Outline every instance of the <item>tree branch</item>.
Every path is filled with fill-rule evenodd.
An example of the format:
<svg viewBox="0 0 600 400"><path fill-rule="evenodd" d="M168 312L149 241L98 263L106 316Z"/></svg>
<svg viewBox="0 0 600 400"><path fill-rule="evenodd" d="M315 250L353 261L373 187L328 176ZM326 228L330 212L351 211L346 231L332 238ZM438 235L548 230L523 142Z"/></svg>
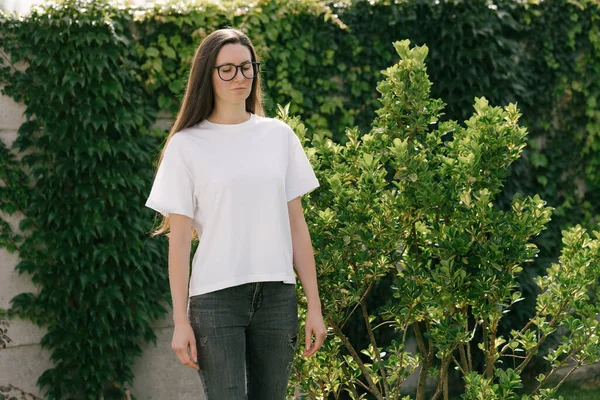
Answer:
<svg viewBox="0 0 600 400"><path fill-rule="evenodd" d="M456 359L453 355L452 358L456 365L459 369L463 375L466 375L466 370L461 367L461 365Z"/></svg>
<svg viewBox="0 0 600 400"><path fill-rule="evenodd" d="M364 377L368 384L368 387L364 387L379 400L383 400L381 393L378 389L360 357L353 346L348 339L341 330L335 323L331 318L327 318L329 325L333 328L334 332L342 342L354 360L358 365Z"/></svg>
<svg viewBox="0 0 600 400"><path fill-rule="evenodd" d="M467 355L468 366L468 370L469 372L473 371L473 369L471 351L470 346L471 348L471 342L474 338L477 327L478 326L477 321L475 321L473 330L469 341L466 345ZM469 330L469 320L467 316L466 325L467 333ZM467 314L468 313L467 306L465 306L465 314Z"/></svg>
<svg viewBox="0 0 600 400"><path fill-rule="evenodd" d="M415 336L420 353L423 355L423 359L419 376L416 395L416 400L424 400L424 393L426 380L428 375L429 361L429 355L426 349L422 334L418 325L418 322L414 322L412 325Z"/></svg>
<svg viewBox="0 0 600 400"><path fill-rule="evenodd" d="M482 323L483 337L483 343L485 359L485 371L486 377L490 378L489 372L489 368L488 366L490 350L489 351L488 330L488 324L486 320L484 319Z"/></svg>
<svg viewBox="0 0 600 400"><path fill-rule="evenodd" d="M557 385L555 388L558 390L563 384L571 375L572 373L580 367L581 367L581 361L579 361L563 378Z"/></svg>
<svg viewBox="0 0 600 400"><path fill-rule="evenodd" d="M541 345L545 340L547 336L545 333L542 333L537 343L529 352L526 359L517 367L516 372L519 373L522 371L531 360ZM575 291L570 293L561 305L558 311L548 325L550 329L554 328L554 327L558 321L559 316L561 315L564 309L573 295L574 295ZM581 287L577 290L577 291L581 290Z"/></svg>
<svg viewBox="0 0 600 400"><path fill-rule="evenodd" d="M587 340L583 341L579 346L573 349L570 353L564 360L568 360L571 358L578 352L582 349L585 344L587 344L591 336L595 334L595 330L592 330L587 336ZM534 392L531 394L537 394L542 387L545 382L551 377L552 377L559 367L558 366L553 368L549 374L542 380L536 388ZM579 364L582 361L578 361Z"/></svg>
<svg viewBox="0 0 600 400"><path fill-rule="evenodd" d="M352 380L348 380L346 383L348 388L347 390L351 392L355 399L357 399L359 398L359 396L353 381ZM350 376L349 371L348 373L347 368L343 363L342 365L342 369L347 376ZM359 381L361 384L363 383Z"/></svg>
<svg viewBox="0 0 600 400"><path fill-rule="evenodd" d="M450 356L443 357L442 364L440 370L440 379L439 379L436 391L431 399L432 400L438 400L439 396L443 394L444 400L448 400L448 370L451 358ZM449 355L455 350L456 345L450 350Z"/></svg>
<svg viewBox="0 0 600 400"><path fill-rule="evenodd" d="M491 329L490 334L489 350L488 361L486 361L486 374L488 378L492 378L493 376L494 359L494 355L496 347L496 340L497 320L493 320Z"/></svg>
<svg viewBox="0 0 600 400"><path fill-rule="evenodd" d="M366 288L357 304L356 304L347 316L342 322L340 325L340 329L343 329L350 317L358 307L364 300L366 297L370 292L373 286L374 282L375 281L371 281L368 287Z"/></svg>
<svg viewBox="0 0 600 400"><path fill-rule="evenodd" d="M541 315L546 309L548 305L545 305L535 316L528 321L528 322L516 336L520 336L524 334L528 328L532 325L534 320L541 316ZM505 352L509 347L510 341L507 341L507 342L503 347L499 353L499 357L503 357Z"/></svg>
<svg viewBox="0 0 600 400"><path fill-rule="evenodd" d="M469 345L469 343L465 344L463 343L458 346L462 365L458 365L463 375L466 375L466 371L469 371L469 368L466 355L465 352L465 347Z"/></svg>
<svg viewBox="0 0 600 400"><path fill-rule="evenodd" d="M11 61L9 56L2 50L0 50L0 55L8 62L15 72L18 71L17 69Z"/></svg>
<svg viewBox="0 0 600 400"><path fill-rule="evenodd" d="M399 371L401 371L403 367L404 355L406 352L405 348L406 338L408 327L407 323L403 327L402 343L403 349L402 353L400 357ZM396 394L396 399L399 400L398 399L400 395L400 388L401 384L404 380L403 378L402 380L398 377L396 384L395 392ZM412 306L409 306L408 314L407 317L406 321L409 321L412 313Z"/></svg>
<svg viewBox="0 0 600 400"><path fill-rule="evenodd" d="M363 317L371 344L373 347L377 360L379 364L379 372L382 379L385 396L387 398L389 398L389 386L387 382L385 371L383 366L383 362L381 358L375 338L369 322L369 315L365 304L362 301L360 304L362 311Z"/></svg>

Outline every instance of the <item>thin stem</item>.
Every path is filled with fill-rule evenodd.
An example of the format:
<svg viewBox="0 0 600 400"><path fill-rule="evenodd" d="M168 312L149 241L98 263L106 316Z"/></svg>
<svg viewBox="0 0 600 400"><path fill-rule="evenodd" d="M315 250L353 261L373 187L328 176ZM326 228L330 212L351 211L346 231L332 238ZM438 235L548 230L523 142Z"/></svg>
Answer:
<svg viewBox="0 0 600 400"><path fill-rule="evenodd" d="M364 300L366 297L370 292L374 284L375 280L373 279L363 293L360 299L343 321L340 325L340 329L341 329L345 326L349 319L357 308ZM393 251L391 251L386 253L382 253L382 255L389 257L391 257Z"/></svg>
<svg viewBox="0 0 600 400"><path fill-rule="evenodd" d="M395 391L396 396L396 400L398 400L400 396L400 388L401 384L404 380L402 378L402 380L398 377L396 384Z"/></svg>
<svg viewBox="0 0 600 400"><path fill-rule="evenodd" d="M14 240L8 239L7 238L7 242L13 246L14 246L15 249L20 252L20 249L16 242L12 241Z"/></svg>
<svg viewBox="0 0 600 400"><path fill-rule="evenodd" d="M488 359L486 363L486 373L488 378L493 378L494 355L496 347L496 340L497 320L493 320L491 329L490 334L489 352Z"/></svg>
<svg viewBox="0 0 600 400"><path fill-rule="evenodd" d="M360 384L360 386L361 386L366 390L370 391L370 388L361 381L359 380L356 382Z"/></svg>
<svg viewBox="0 0 600 400"><path fill-rule="evenodd" d="M423 355L423 359L419 376L416 395L416 400L424 400L424 394L426 380L428 375L429 361L429 354L425 347L425 345L422 334L418 325L418 322L414 322L412 325L415 336L420 353Z"/></svg>
<svg viewBox="0 0 600 400"><path fill-rule="evenodd" d="M469 371L473 371L472 358L470 346L470 342L469 342L466 347L467 351L468 363Z"/></svg>
<svg viewBox="0 0 600 400"><path fill-rule="evenodd" d="M444 377L443 384L443 390L444 400L449 400L449 380L448 376L449 376L448 370L450 362L450 361L449 357L445 367Z"/></svg>
<svg viewBox="0 0 600 400"><path fill-rule="evenodd" d="M326 381L330 388L333 388L334 386L331 381L331 376L327 374L325 376ZM338 391L339 390L331 390L333 391L334 399L337 400L339 396ZM324 398L328 398L328 393L331 393L324 389L323 388Z"/></svg>
<svg viewBox="0 0 600 400"><path fill-rule="evenodd" d="M373 328L373 331L386 324L391 324L395 322L396 321L384 321Z"/></svg>
<svg viewBox="0 0 600 400"><path fill-rule="evenodd" d="M519 374L531 360L535 354L536 354L538 349L545 340L546 338L546 333L542 334L537 344L530 350L529 349L529 354L525 357L524 361L519 365L515 371Z"/></svg>
<svg viewBox="0 0 600 400"><path fill-rule="evenodd" d="M8 384L8 388L12 391L12 390L20 392L22 396L30 396L32 400L42 400L42 399L31 393L29 393L11 384Z"/></svg>
<svg viewBox="0 0 600 400"><path fill-rule="evenodd" d="M526 356L520 356L513 353L513 354L504 355L503 357L507 357L515 359L526 359ZM516 366L513 366L513 369L516 369Z"/></svg>
<svg viewBox="0 0 600 400"><path fill-rule="evenodd" d="M459 362L458 362L454 356L452 356L452 358L456 365L459 369L463 375L466 375L466 369L465 371Z"/></svg>
<svg viewBox="0 0 600 400"><path fill-rule="evenodd" d="M525 333L528 328L532 325L534 320L538 318L546 309L548 305L547 303L535 316L528 321L528 322L516 336L520 336ZM499 353L499 357L503 357L505 352L509 347L510 349L510 341L509 341L504 345L502 349Z"/></svg>
<svg viewBox="0 0 600 400"><path fill-rule="evenodd" d="M372 346L379 364L379 372L382 379L383 386L386 399L389 398L389 385L388 385L384 368L380 353L372 330L370 324L369 319L369 315L365 304L362 301L360 304L368 335Z"/></svg>
<svg viewBox="0 0 600 400"><path fill-rule="evenodd" d="M462 372L464 376L468 370L468 364L466 355L465 351L465 347L469 344L467 342L466 346L464 343L458 346L460 355L461 363L462 363L461 372Z"/></svg>
<svg viewBox="0 0 600 400"><path fill-rule="evenodd" d="M531 360L541 345L545 340L547 336L546 333L543 333L535 346L530 350L528 355L526 359L522 362L516 370L517 374L521 372ZM564 309L571 298L576 292L571 292L563 302L560 307L558 311L548 325L551 330L557 322L559 317L563 312ZM581 290L580 287L577 291Z"/></svg>
<svg viewBox="0 0 600 400"><path fill-rule="evenodd" d="M355 399L359 399L359 396L353 381L352 380L348 380L347 385L350 392L351 392ZM342 363L342 368L346 376L350 376L350 374L348 372L347 367L343 364Z"/></svg>
<svg viewBox="0 0 600 400"><path fill-rule="evenodd" d="M587 344L591 336L595 334L596 333L593 329L587 337L587 340L583 341L580 345L572 350L568 356L563 359L563 361L568 360L571 358L578 352L583 348L583 346ZM551 371L539 384L535 390L532 394L537 394L547 380L554 375L554 373L558 370L558 366L554 367Z"/></svg>
<svg viewBox="0 0 600 400"><path fill-rule="evenodd" d="M349 384L350 390L355 399L359 399L359 396L355 386L352 383L350 386Z"/></svg>
<svg viewBox="0 0 600 400"><path fill-rule="evenodd" d="M402 342L403 350L402 354L400 356L400 360L399 369L397 370L401 371L403 367L403 365L405 350L406 337L408 328L409 327L405 324L403 328ZM396 384L396 388L395 391L396 395L396 399L398 399L400 395L400 388L401 384L403 381L398 377ZM410 306L408 312L407 319L405 320L409 321L411 317L412 311L412 306Z"/></svg>
<svg viewBox="0 0 600 400"><path fill-rule="evenodd" d="M436 391L432 397L431 400L437 400L442 393L442 387L441 383L443 378L442 374L443 375L442 371L440 371L440 381L439 381L437 386Z"/></svg>
<svg viewBox="0 0 600 400"><path fill-rule="evenodd" d="M425 345L422 334L418 325L418 322L414 322L412 325L415 336L419 350L424 357L427 355L427 351Z"/></svg>
<svg viewBox="0 0 600 400"><path fill-rule="evenodd" d="M482 324L483 334L483 343L485 359L486 373L486 377L490 377L488 370L489 355L490 353L489 349L488 332L488 324L486 320L483 320Z"/></svg>
<svg viewBox="0 0 600 400"><path fill-rule="evenodd" d="M429 340L428 343L428 351L427 355L428 359L428 365L431 366L433 362L434 352L434 348L433 341ZM431 331L431 327L428 321L425 321L425 326L427 331L429 332Z"/></svg>
<svg viewBox="0 0 600 400"><path fill-rule="evenodd" d="M448 400L448 370L450 362L450 358L451 357L447 356L443 358L442 363L440 370L440 379L438 382L437 388L431 400L435 400L442 395L444 396L444 400ZM454 350L454 347L450 352L451 355Z"/></svg>
<svg viewBox="0 0 600 400"><path fill-rule="evenodd" d="M557 391L570 376L574 371L581 367L581 361L579 361L563 378L556 386L556 389Z"/></svg>
<svg viewBox="0 0 600 400"><path fill-rule="evenodd" d="M9 56L2 50L0 50L0 55L8 62L15 72L19 71L17 69L11 61Z"/></svg>
<svg viewBox="0 0 600 400"><path fill-rule="evenodd" d="M512 352L513 362L513 370L517 369L516 368L516 357L514 348Z"/></svg>
<svg viewBox="0 0 600 400"><path fill-rule="evenodd" d="M374 282L375 281L371 281L369 285L365 290L357 304L356 304L340 325L340 329L344 329L343 328L346 324L351 316L358 307L364 300L369 293L373 286Z"/></svg>
<svg viewBox="0 0 600 400"><path fill-rule="evenodd" d="M416 224L417 220L414 220L412 226L413 245L413 248L416 255L419 255L418 242L416 227Z"/></svg>
<svg viewBox="0 0 600 400"><path fill-rule="evenodd" d="M355 349L348 339L341 330L335 323L331 318L327 318L327 321L334 331L334 332L342 342L354 360L358 365L364 377L368 384L369 385L364 387L379 400L383 400L383 398L375 383L373 381L369 373L360 357ZM359 379L357 382L362 383Z"/></svg>
<svg viewBox="0 0 600 400"><path fill-rule="evenodd" d="M13 198L12 201L17 207L17 211L19 211L23 214L21 215L27 216L27 213L23 210L24 208L19 202L17 198ZM40 226L36 221L29 217L26 218L29 218L32 223L36 228L40 229ZM0 182L3 182L4 185L8 185L9 184L5 181L7 180L2 179ZM0 51L1 53L1 49Z"/></svg>
<svg viewBox="0 0 600 400"><path fill-rule="evenodd" d="M316 399L316 394L315 394L310 386L308 386L308 391L311 399ZM304 378L300 372L298 371L296 372L298 381L301 382L305 379Z"/></svg>
<svg viewBox="0 0 600 400"><path fill-rule="evenodd" d="M403 332L402 341L403 347L406 341L406 337L408 328L408 322L403 326ZM410 321L410 319L412 315L412 306L413 305L409 306L408 314L406 320L407 321Z"/></svg>
<svg viewBox="0 0 600 400"><path fill-rule="evenodd" d="M319 386L320 387L323 398L326 399L328 398L328 396L322 381L320 381Z"/></svg>
<svg viewBox="0 0 600 400"><path fill-rule="evenodd" d="M472 360L471 351L470 346L471 348L471 343L473 339L478 325L476 321L475 320L474 328L470 338L469 342L465 344L467 355L468 368L466 369L470 372L473 371ZM469 319L467 316L466 323L466 331L469 332ZM468 314L468 306L465 306L465 314Z"/></svg>

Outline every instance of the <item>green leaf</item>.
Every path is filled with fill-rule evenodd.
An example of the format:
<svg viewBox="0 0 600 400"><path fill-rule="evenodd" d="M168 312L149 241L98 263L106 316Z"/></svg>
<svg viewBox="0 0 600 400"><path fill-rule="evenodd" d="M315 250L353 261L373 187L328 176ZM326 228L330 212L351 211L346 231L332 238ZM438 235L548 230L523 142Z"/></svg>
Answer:
<svg viewBox="0 0 600 400"><path fill-rule="evenodd" d="M160 56L158 55L160 54L158 49L154 47L148 47L146 50L146 56L151 58L156 57Z"/></svg>
<svg viewBox="0 0 600 400"><path fill-rule="evenodd" d="M177 58L175 50L173 48L166 46L164 47L163 48L163 54L167 57L172 59L176 59Z"/></svg>

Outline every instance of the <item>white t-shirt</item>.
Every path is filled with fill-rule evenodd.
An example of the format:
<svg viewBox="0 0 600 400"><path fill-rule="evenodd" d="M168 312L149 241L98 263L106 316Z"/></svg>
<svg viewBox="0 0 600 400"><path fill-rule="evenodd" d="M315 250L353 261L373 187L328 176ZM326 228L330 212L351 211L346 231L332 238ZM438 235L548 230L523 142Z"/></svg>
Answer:
<svg viewBox="0 0 600 400"><path fill-rule="evenodd" d="M192 218L192 223L200 238L198 247L193 257L189 293L190 297L250 282L277 281L295 284L292 254L292 244L287 203L319 186L317 179L298 138L290 127L282 121L251 114L250 119L244 123L229 125L212 123L207 120L176 133L169 142L156 175L151 192L145 205L168 217L171 213L185 215Z"/></svg>

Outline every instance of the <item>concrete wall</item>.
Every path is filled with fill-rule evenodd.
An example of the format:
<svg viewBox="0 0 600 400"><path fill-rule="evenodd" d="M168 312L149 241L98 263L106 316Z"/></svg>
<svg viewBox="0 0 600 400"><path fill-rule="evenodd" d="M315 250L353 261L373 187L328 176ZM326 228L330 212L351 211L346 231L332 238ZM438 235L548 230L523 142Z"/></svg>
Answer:
<svg viewBox="0 0 600 400"><path fill-rule="evenodd" d="M198 375L194 370L180 365L170 346L172 331L172 318L170 314L163 320L154 322L155 331L157 336L157 345L145 345L142 357L138 358L134 366L135 379L132 393L140 400L173 400L202 399L202 388ZM49 352L41 348L40 342L45 332L27 320L12 319L9 323L7 335L11 340L5 349L0 348L0 386L13 386L25 392L43 398L36 384L38 377L47 369L51 367ZM25 292L36 292L36 288L28 276L19 276L14 269L19 261L18 253L9 254L5 249L0 248L0 308L9 309L11 299L18 294ZM19 127L24 121L25 106L15 103L11 98L0 94L0 138L9 148L16 138ZM14 231L18 232L18 224L22 216L19 212L10 216L0 213L0 217L9 223ZM173 123L163 114L156 125L167 129ZM14 388L10 394L16 395L21 392Z"/></svg>

